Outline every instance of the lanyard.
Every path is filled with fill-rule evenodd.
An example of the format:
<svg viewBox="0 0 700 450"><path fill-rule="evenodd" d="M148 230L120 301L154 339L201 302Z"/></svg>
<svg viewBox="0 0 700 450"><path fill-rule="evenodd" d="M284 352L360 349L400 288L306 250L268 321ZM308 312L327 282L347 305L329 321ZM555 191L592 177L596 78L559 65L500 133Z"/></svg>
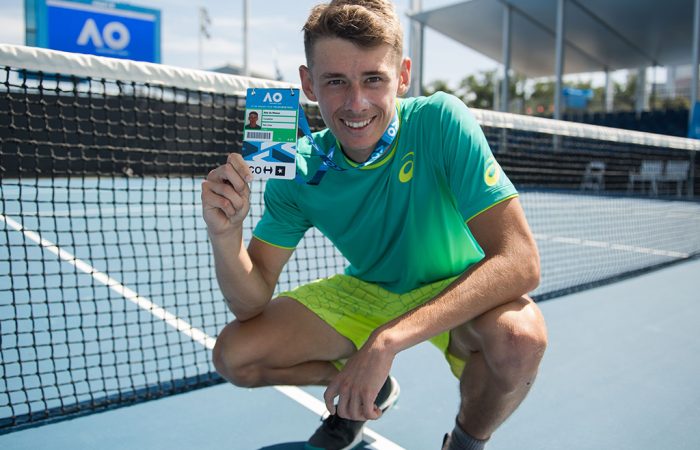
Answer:
<svg viewBox="0 0 700 450"><path fill-rule="evenodd" d="M299 127L312 146L313 151L318 154L321 160L321 164L311 179L307 181L301 175L297 173L295 180L301 184L318 185L323 177L330 168L337 171L344 171L349 169L341 167L332 160L337 147L335 144L329 149L328 153L324 152L314 140L304 111L299 104ZM351 167L354 169L360 169L377 161L392 144L398 132L399 124L399 108L397 103L395 113L391 122L383 134L367 161L359 165Z"/></svg>

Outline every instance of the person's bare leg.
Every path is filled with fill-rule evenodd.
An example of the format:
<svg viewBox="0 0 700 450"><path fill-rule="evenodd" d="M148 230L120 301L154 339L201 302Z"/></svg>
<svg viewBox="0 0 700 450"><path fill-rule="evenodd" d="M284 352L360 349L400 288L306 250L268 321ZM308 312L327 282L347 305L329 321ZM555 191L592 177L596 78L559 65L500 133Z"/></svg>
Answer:
<svg viewBox="0 0 700 450"><path fill-rule="evenodd" d="M467 356L468 363L460 379L461 403L457 421L460 428L475 439L486 440L517 408L530 390L546 347L546 327L538 307L528 298L524 297L488 312L459 328L452 331L451 336L450 352L461 357Z"/></svg>
<svg viewBox="0 0 700 450"><path fill-rule="evenodd" d="M227 325L219 334L213 353L214 364L218 372L226 379L236 385L244 387L264 386L281 384L296 385L326 385L338 371L331 361L351 356L355 351L354 343L342 336L310 310L291 298L274 299L262 314L248 321L242 322L235 320Z"/></svg>

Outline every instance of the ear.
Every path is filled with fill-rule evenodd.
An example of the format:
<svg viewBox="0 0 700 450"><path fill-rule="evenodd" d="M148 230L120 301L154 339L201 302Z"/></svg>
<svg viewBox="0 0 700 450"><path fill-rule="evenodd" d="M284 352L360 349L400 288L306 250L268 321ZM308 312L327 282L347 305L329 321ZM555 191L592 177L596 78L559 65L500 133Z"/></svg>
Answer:
<svg viewBox="0 0 700 450"><path fill-rule="evenodd" d="M310 69L306 66L303 65L299 67L299 73L301 81L302 88L304 93L309 100L314 101L318 101L313 90L313 84L312 75Z"/></svg>
<svg viewBox="0 0 700 450"><path fill-rule="evenodd" d="M399 82L397 90L397 94L402 97L408 90L410 85L411 77L411 59L407 57L403 57L399 70Z"/></svg>

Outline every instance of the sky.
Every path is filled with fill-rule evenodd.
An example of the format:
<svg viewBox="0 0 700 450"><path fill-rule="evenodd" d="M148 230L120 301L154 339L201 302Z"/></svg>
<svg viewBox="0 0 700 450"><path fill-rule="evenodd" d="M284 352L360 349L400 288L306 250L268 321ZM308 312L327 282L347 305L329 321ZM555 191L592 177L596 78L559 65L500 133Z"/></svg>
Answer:
<svg viewBox="0 0 700 450"><path fill-rule="evenodd" d="M210 69L228 64L243 65L243 0L136 0L120 2L161 10L161 41L162 63L181 67ZM298 82L298 66L304 63L302 35L300 30L310 9L321 0L249 0L249 67L253 71L274 76L276 64L286 82ZM424 85L438 79L447 81L451 87L456 87L461 79L468 75L498 68L499 64L430 29L426 29L424 37ZM24 45L25 41L24 0L0 0L0 43ZM206 8L211 19L209 30L211 39L205 41L201 57L203 67L199 67L198 38L199 17L198 12L200 7ZM404 26L407 52L409 21L406 16L410 9L411 0L396 0L395 5ZM457 0L422 0L422 6L425 10L452 4Z"/></svg>

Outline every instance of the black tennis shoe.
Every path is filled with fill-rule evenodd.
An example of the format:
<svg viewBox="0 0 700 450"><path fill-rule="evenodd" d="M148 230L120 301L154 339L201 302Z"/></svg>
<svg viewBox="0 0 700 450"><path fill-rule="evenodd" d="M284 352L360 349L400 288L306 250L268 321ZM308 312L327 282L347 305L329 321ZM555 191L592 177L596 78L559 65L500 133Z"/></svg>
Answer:
<svg viewBox="0 0 700 450"><path fill-rule="evenodd" d="M365 421L356 421L342 418L334 414L324 419L322 425L318 428L305 445L305 450L349 450L355 447L362 441L363 435L362 431ZM375 403L382 412L384 412L393 406L397 401L400 391L399 385L395 378L389 376L380 390L375 401Z"/></svg>

